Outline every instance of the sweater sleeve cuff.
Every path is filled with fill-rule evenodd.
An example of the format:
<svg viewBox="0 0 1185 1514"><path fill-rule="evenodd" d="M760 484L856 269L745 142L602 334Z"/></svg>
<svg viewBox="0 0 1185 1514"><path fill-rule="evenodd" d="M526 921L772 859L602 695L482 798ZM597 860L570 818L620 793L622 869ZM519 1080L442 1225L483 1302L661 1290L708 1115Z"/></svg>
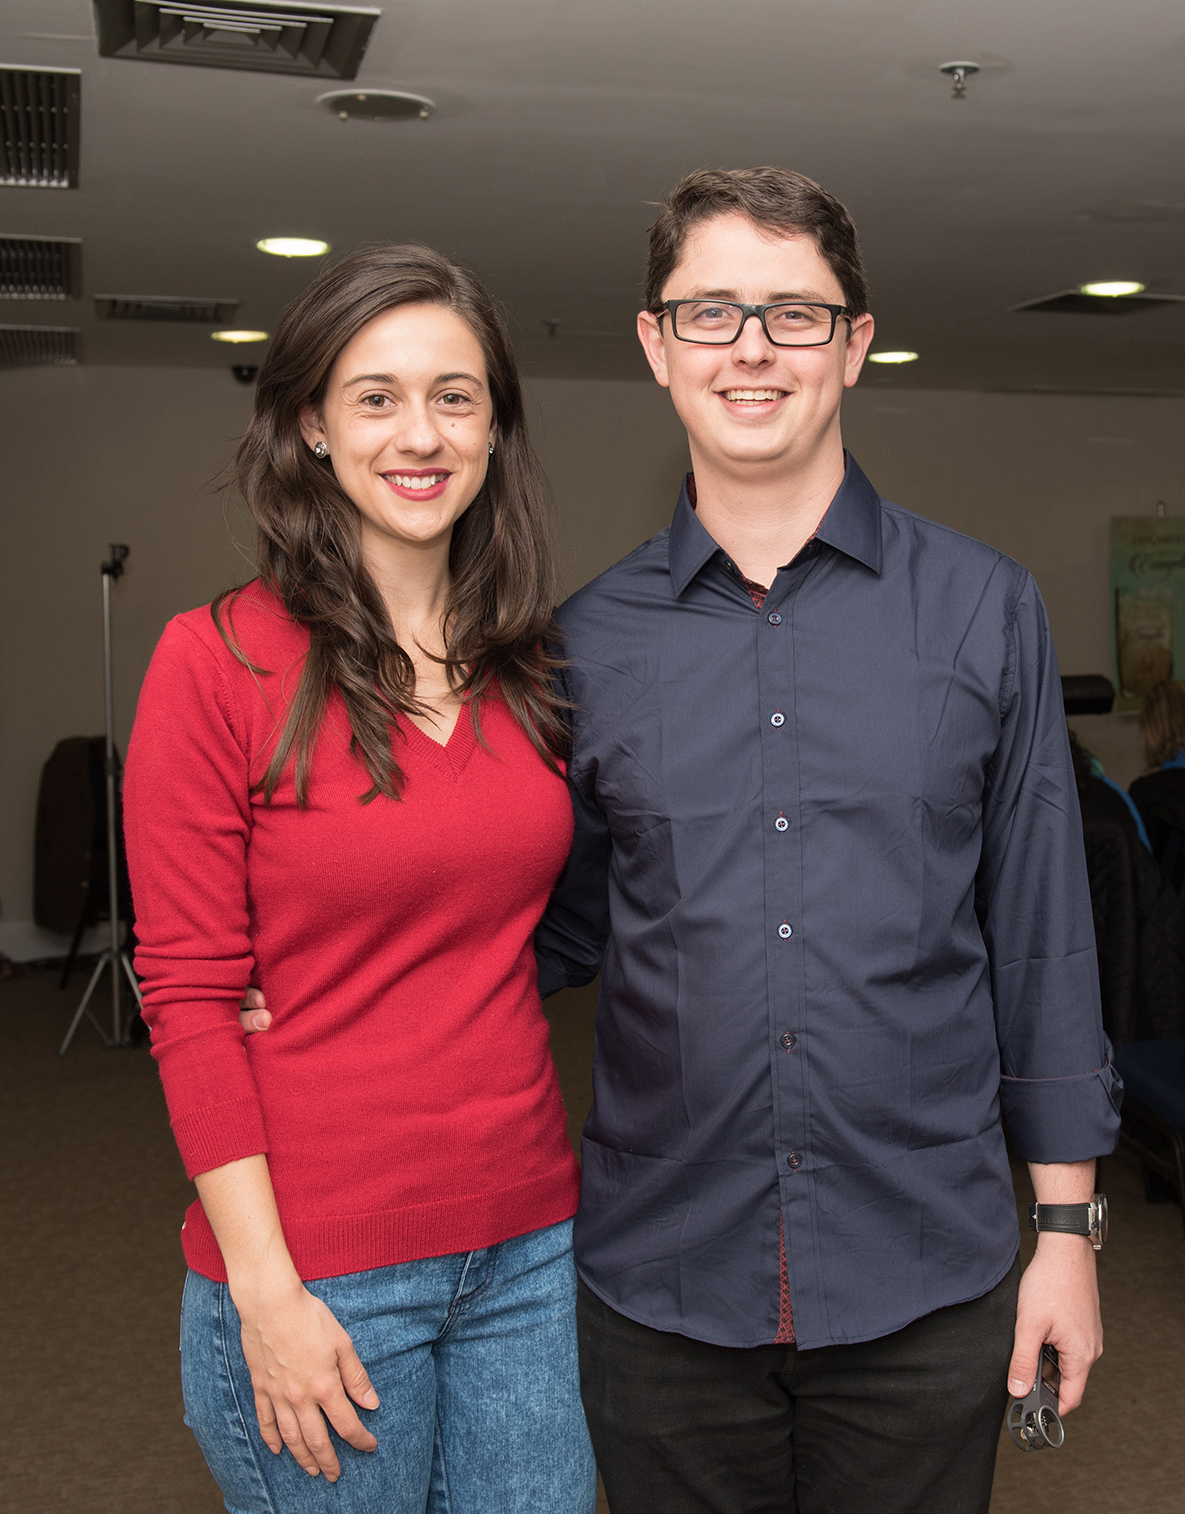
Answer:
<svg viewBox="0 0 1185 1514"><path fill-rule="evenodd" d="M1051 1079L1023 1079L1002 1075L1000 1085L1002 1113L1017 1154L1025 1161L1045 1164L1077 1162L1112 1153L1118 1142L1123 1083L1110 1059L1099 1068L1084 1075Z"/></svg>
<svg viewBox="0 0 1185 1514"><path fill-rule="evenodd" d="M257 1099L245 1098L196 1110L172 1122L172 1129L189 1178L246 1157L265 1153L269 1150L260 1106Z"/></svg>

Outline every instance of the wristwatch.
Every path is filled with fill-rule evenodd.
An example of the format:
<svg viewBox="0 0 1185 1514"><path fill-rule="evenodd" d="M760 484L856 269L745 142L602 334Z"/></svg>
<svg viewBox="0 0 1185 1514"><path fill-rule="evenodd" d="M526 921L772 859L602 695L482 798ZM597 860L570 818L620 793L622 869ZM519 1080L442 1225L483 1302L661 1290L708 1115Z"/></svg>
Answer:
<svg viewBox="0 0 1185 1514"><path fill-rule="evenodd" d="M1100 1250L1107 1239L1108 1227L1108 1209L1106 1195L1096 1192L1088 1202L1069 1204L1048 1204L1032 1203L1029 1208L1029 1230L1088 1236L1096 1252Z"/></svg>

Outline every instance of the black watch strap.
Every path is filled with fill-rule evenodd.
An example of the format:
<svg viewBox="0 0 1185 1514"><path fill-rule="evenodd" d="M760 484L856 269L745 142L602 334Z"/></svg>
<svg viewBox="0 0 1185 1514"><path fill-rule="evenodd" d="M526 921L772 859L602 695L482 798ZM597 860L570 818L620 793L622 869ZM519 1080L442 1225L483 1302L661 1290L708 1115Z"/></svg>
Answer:
<svg viewBox="0 0 1185 1514"><path fill-rule="evenodd" d="M1099 1250L1107 1239L1108 1223L1107 1201L1104 1194L1096 1193L1090 1201L1072 1204L1046 1204L1032 1203L1029 1208L1029 1228L1034 1231L1081 1235L1089 1238L1095 1250Z"/></svg>
<svg viewBox="0 0 1185 1514"><path fill-rule="evenodd" d="M1091 1204L1087 1202L1072 1204L1040 1204L1033 1202L1029 1210L1029 1229L1041 1232L1045 1231L1086 1236L1090 1234L1090 1216Z"/></svg>

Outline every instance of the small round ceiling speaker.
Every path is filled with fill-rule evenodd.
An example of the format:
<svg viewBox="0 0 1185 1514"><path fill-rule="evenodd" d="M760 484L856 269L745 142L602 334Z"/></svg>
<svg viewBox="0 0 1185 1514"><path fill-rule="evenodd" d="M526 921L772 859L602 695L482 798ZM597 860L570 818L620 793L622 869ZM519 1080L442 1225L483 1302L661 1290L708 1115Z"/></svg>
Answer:
<svg viewBox="0 0 1185 1514"><path fill-rule="evenodd" d="M434 102L424 97L404 92L387 90L347 90L332 92L318 97L317 103L337 116L340 120L397 121L413 119L427 120L435 109Z"/></svg>

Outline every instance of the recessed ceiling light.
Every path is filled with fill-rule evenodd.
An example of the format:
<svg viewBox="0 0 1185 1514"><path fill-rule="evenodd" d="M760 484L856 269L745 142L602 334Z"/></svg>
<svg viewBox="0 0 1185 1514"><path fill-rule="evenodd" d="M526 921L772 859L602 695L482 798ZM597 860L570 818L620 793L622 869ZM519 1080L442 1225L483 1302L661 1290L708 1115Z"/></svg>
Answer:
<svg viewBox="0 0 1185 1514"><path fill-rule="evenodd" d="M871 353L867 356L869 362L884 364L900 364L907 363L917 360L919 356L918 352L908 351L883 351L885 352Z"/></svg>
<svg viewBox="0 0 1185 1514"><path fill-rule="evenodd" d="M243 344L267 341L270 334L262 330L232 329L212 332L211 339L221 342L235 344Z"/></svg>
<svg viewBox="0 0 1185 1514"><path fill-rule="evenodd" d="M1142 286L1126 283L1084 286L1089 293L1080 288L1065 290L1009 307L1010 313L1070 313L1113 318L1173 305L1185 304L1185 294L1156 294L1145 292ZM1106 295L1098 292L1104 288L1115 291Z"/></svg>
<svg viewBox="0 0 1185 1514"><path fill-rule="evenodd" d="M1109 297L1118 297L1142 293L1146 287L1141 283L1134 281L1105 281L1083 284L1078 291L1083 295Z"/></svg>
<svg viewBox="0 0 1185 1514"><path fill-rule="evenodd" d="M289 237L268 237L255 242L257 249L268 254L284 257L314 257L323 255L330 250L329 244L323 240Z"/></svg>

